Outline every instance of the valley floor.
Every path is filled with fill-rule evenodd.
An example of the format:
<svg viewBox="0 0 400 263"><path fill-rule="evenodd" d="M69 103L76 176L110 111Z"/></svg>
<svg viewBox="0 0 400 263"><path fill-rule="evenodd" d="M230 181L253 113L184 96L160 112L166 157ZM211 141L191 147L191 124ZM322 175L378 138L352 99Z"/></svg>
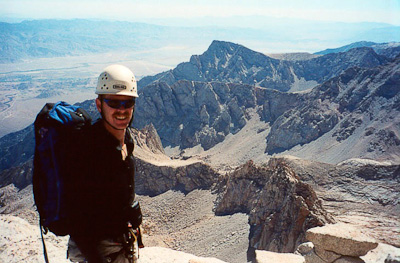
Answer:
<svg viewBox="0 0 400 263"><path fill-rule="evenodd" d="M246 254L248 246L249 227L248 222L248 216L244 214L238 214L223 216L216 216L213 212L214 202L217 196L208 190L194 190L186 195L181 192L174 191L170 191L154 197L142 196L136 196L141 204L144 221L143 225L145 246L153 246L166 247L203 257L215 257L227 262L236 263L241 263L246 262Z"/></svg>

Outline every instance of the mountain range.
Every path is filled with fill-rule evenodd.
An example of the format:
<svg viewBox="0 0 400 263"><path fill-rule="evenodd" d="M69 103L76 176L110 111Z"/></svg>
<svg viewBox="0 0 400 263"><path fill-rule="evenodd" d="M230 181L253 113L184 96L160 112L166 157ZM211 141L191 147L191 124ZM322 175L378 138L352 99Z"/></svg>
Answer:
<svg viewBox="0 0 400 263"><path fill-rule="evenodd" d="M232 43L220 41L213 41L209 48L201 55L195 55L191 57L189 62L182 63L172 70L155 75L142 78L139 82L139 89L155 81L164 82L170 85L179 80L187 80L207 82L212 81L255 85L282 91L297 90L299 82L304 81L303 86L310 89L310 85L321 83L337 75L347 68L356 66L363 67L372 67L384 64L400 53L398 49L394 47L388 47L388 53L392 55L390 57L379 55L371 48L363 47L351 49L347 52L331 53L324 56L306 60L292 61L274 59L264 54L249 49L243 46Z"/></svg>
<svg viewBox="0 0 400 263"><path fill-rule="evenodd" d="M400 139L400 55L396 46L387 46L378 53L374 47L356 47L346 51L293 60L275 59L232 42L214 41L202 55L195 55L171 70L141 79L132 132L136 143L136 191L143 205L144 217L144 231L149 244L160 244L199 255L214 256L232 262L244 262L245 258L252 260L256 249L266 249L279 252L293 252L299 244L305 241L305 231L310 228L339 221L362 225L379 241L399 246L398 235ZM33 223L37 223L37 215L33 209L31 186L34 140L33 125L0 138L0 213L16 215ZM78 104L85 108L95 119L99 116L93 101L89 100Z"/></svg>
<svg viewBox="0 0 400 263"><path fill-rule="evenodd" d="M303 153L299 146L307 150L305 157L320 155L317 159L330 162L339 162L351 158L368 158L398 162L399 129L399 57L390 59L398 53L397 47L388 47L385 52L391 56L378 55L372 48L355 48L345 52L332 53L315 58L299 61L288 61L274 59L240 45L221 41L214 41L202 55L193 55L189 62L180 63L175 69L141 79L134 125L140 129L152 123L160 136L164 147L178 147L182 150L200 145L207 150L220 143L230 134L235 134L241 130L250 119L249 111L255 111L262 122L267 123L269 131L265 139L266 145L261 146L268 155L293 150ZM23 163L31 158L33 154L32 126L21 131L0 138L1 152L1 170ZM285 92L301 80L316 87L302 92ZM89 101L82 104L93 114L97 114L93 102Z"/></svg>
<svg viewBox="0 0 400 263"><path fill-rule="evenodd" d="M294 48L305 50L311 45L318 50L319 45L325 46L334 44L347 43L363 39L380 43L391 41L400 41L399 27L387 24L377 23L322 23L316 24L306 20L273 19L269 24L265 24L262 17L237 17L233 27L223 24L227 21L227 17L209 26L201 26L194 24L178 25L163 23L157 25L155 18L147 23L115 21L104 21L79 19L69 20L58 20L54 19L23 21L19 23L10 23L0 22L0 63L7 63L36 58L57 57L97 54L113 51L136 52L141 52L159 48L175 46L195 46L201 51L214 39L221 39L245 44L259 50L276 52L276 46L285 46L285 50ZM250 20L255 22L249 24Z"/></svg>
<svg viewBox="0 0 400 263"><path fill-rule="evenodd" d="M244 127L249 118L248 112L251 108L256 111L261 121L268 122L271 128L266 140L266 152L270 154L286 151L298 145L306 145L325 135L330 142L322 145L312 151L321 153L333 147L341 149L337 152L351 147L353 151L331 159L337 162L350 158L363 157L387 159L398 162L398 148L399 132L398 128L399 70L399 57L392 59L376 54L372 48L356 48L342 53L333 53L309 60L292 62L275 60L236 44L214 41L208 50L200 56L192 56L190 62L182 63L172 70L155 76L142 79L139 83L142 88L139 92L138 108L134 124L140 128L152 122L159 133L164 146L178 146L182 149L193 147L199 144L206 150L223 141L228 134L234 134ZM305 92L291 93L279 91L280 86L286 89L298 79L315 82L316 87ZM325 162L330 159L325 156Z"/></svg>

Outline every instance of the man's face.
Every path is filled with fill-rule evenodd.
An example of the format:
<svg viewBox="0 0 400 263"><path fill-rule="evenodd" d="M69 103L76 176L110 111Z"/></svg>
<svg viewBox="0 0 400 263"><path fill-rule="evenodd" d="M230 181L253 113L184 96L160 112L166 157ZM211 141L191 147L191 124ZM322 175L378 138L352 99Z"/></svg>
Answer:
<svg viewBox="0 0 400 263"><path fill-rule="evenodd" d="M96 105L98 110L102 115L106 122L105 123L115 129L120 130L126 129L128 127L133 114L134 104L132 105L131 101L135 99L135 98L129 96L115 95L103 95L101 100L96 98Z"/></svg>

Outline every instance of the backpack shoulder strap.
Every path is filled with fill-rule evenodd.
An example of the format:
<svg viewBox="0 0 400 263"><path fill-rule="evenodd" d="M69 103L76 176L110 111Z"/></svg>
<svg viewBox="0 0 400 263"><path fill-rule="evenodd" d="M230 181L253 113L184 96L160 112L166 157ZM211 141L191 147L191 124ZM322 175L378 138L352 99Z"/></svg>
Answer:
<svg viewBox="0 0 400 263"><path fill-rule="evenodd" d="M43 247L43 251L44 257L46 263L49 263L48 255L46 246L43 234L43 227L41 223L41 220L39 220L39 226L41 234L42 243Z"/></svg>

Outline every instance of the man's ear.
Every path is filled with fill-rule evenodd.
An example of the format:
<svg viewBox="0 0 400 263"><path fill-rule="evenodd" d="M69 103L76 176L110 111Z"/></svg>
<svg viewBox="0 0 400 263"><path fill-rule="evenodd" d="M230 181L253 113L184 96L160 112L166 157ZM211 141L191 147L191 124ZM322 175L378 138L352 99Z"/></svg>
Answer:
<svg viewBox="0 0 400 263"><path fill-rule="evenodd" d="M98 98L96 98L95 103L96 101L96 106L99 113L101 113L101 107L102 103L100 99Z"/></svg>

